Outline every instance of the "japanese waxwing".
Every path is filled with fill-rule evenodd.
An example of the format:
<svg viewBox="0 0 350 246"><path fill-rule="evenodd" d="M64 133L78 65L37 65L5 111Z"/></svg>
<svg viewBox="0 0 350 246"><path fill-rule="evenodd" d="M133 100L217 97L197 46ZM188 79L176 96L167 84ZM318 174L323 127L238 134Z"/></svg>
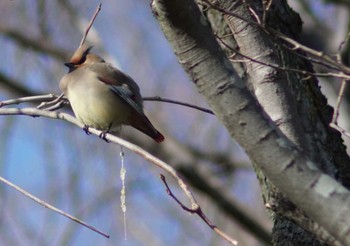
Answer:
<svg viewBox="0 0 350 246"><path fill-rule="evenodd" d="M164 140L164 136L159 132L155 128L144 113L142 99L139 88L135 81L130 77L111 65L107 63L97 55L89 53L92 47L88 47L84 45L76 50L69 63L64 64L69 68L69 72L61 80L59 86L62 91L68 99L75 115L85 126L85 130L91 127L107 132L117 131L121 125L129 125L149 136L159 143Z"/></svg>

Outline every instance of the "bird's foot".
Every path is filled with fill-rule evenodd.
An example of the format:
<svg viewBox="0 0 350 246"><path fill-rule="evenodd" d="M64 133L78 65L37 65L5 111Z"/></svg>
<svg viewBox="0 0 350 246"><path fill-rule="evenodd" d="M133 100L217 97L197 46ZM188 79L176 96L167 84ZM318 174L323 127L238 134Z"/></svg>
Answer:
<svg viewBox="0 0 350 246"><path fill-rule="evenodd" d="M99 134L99 138L107 142L107 143L111 143L110 142L107 138L106 140L106 133L107 135L108 131L103 131Z"/></svg>
<svg viewBox="0 0 350 246"><path fill-rule="evenodd" d="M83 129L87 135L90 135L92 133L89 131L89 127L90 126L84 125Z"/></svg>
<svg viewBox="0 0 350 246"><path fill-rule="evenodd" d="M103 131L99 134L99 138L102 139L108 143L110 143L110 141L106 139L106 134L110 132L112 125L112 123L110 123L108 128L107 131Z"/></svg>

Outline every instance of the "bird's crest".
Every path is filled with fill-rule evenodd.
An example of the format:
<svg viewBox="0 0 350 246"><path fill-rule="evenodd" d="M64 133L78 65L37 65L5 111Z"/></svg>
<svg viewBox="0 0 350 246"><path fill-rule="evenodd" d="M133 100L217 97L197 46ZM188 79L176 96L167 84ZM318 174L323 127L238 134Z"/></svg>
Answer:
<svg viewBox="0 0 350 246"><path fill-rule="evenodd" d="M86 59L86 57L89 53L93 46L89 46L85 44L84 44L76 50L70 60L70 63L75 65L79 65L83 63Z"/></svg>

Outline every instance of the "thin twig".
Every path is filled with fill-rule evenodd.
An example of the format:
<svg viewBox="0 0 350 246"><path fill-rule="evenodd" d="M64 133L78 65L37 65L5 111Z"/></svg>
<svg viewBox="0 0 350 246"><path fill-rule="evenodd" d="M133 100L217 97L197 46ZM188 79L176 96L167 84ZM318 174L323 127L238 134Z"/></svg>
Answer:
<svg viewBox="0 0 350 246"><path fill-rule="evenodd" d="M332 120L330 124L331 127L337 130L342 134L347 137L350 138L350 133L338 125L338 120L340 108L341 103L344 96L346 86L348 81L344 79L343 78L340 90L338 95L337 102L333 115Z"/></svg>
<svg viewBox="0 0 350 246"><path fill-rule="evenodd" d="M81 41L79 47L81 47L84 43L89 32L89 31L91 28L97 16L101 9L102 3L100 3L97 8L92 18L89 23L89 24Z"/></svg>
<svg viewBox="0 0 350 246"><path fill-rule="evenodd" d="M182 189L192 205L192 209L196 209L198 205L194 196L192 192L189 188L185 181L181 178L177 171L171 166L152 155L138 146L116 136L108 133L105 134L105 139L111 142L121 145L126 148L141 156L146 160L161 168L171 175L178 183L181 189ZM54 119L59 119L64 120L73 124L83 129L84 125L78 121L75 117L66 113L60 112L55 112L37 109L35 108L20 108L22 109L14 108L0 108L0 115L23 115L35 117L41 116ZM103 132L94 128L90 127L89 132L94 134L98 136Z"/></svg>
<svg viewBox="0 0 350 246"><path fill-rule="evenodd" d="M337 122L338 120L340 107L342 100L344 96L345 90L347 84L347 80L343 79L342 82L340 90L338 95L337 102L333 115L332 119L332 123L336 125L338 124Z"/></svg>
<svg viewBox="0 0 350 246"><path fill-rule="evenodd" d="M67 100L62 99L60 100L55 104L51 106L44 109L45 110L50 111L54 111L64 107L64 106L69 104L69 101Z"/></svg>
<svg viewBox="0 0 350 246"><path fill-rule="evenodd" d="M263 1L262 0L263 6L263 25L266 26L266 23L267 15L269 11L272 4L272 0L267 1L269 2Z"/></svg>
<svg viewBox="0 0 350 246"><path fill-rule="evenodd" d="M48 107L46 106L54 105L58 103L64 96L64 95L62 92L58 97L51 101L46 102L42 102L41 104L36 107L39 109L44 109Z"/></svg>
<svg viewBox="0 0 350 246"><path fill-rule="evenodd" d="M178 198L174 195L170 189L170 188L167 183L165 176L161 174L160 177L164 184L165 185L167 194L171 197L180 205L182 209L193 214L197 214L209 227L221 236L228 241L233 245L237 245L238 243L237 241L233 239L225 233L219 229L216 225L212 224L205 214L203 212L201 208L197 203L197 208L189 208L180 202Z"/></svg>
<svg viewBox="0 0 350 246"><path fill-rule="evenodd" d="M35 102L39 101L44 102L37 106L38 109L43 109L51 111L55 110L59 108L60 104L65 104L69 103L69 102L66 97L61 94L60 96L53 94L46 94L48 95L43 95L27 97L12 99L4 101L0 101L0 107L5 106L29 102ZM159 101L174 104L176 104L196 109L203 112L214 115L214 112L208 109L191 104L174 100L170 99L162 98L158 96L154 96L156 97L144 97L143 100L146 101ZM54 108L50 107L45 108L45 106L51 105L55 103Z"/></svg>
<svg viewBox="0 0 350 246"><path fill-rule="evenodd" d="M252 62L256 63L273 68L278 70L285 71L295 72L303 75L319 77L335 77L345 79L350 79L350 76L343 73L342 72L338 73L321 73L309 72L309 71L286 67L261 61L243 54L238 49L234 48L229 45L220 37L216 35L215 36L225 47L229 49L236 54L237 54L248 60L240 60L234 59L230 57L228 58L233 62Z"/></svg>
<svg viewBox="0 0 350 246"><path fill-rule="evenodd" d="M336 67L345 73L350 73L350 68L341 63L340 63L336 60L322 52L312 49L298 42L293 39L286 36L276 31L272 30L271 31L275 34L281 39L287 42L294 47L288 49L295 50L301 50L307 53L308 54L323 60L323 61L332 65Z"/></svg>
<svg viewBox="0 0 350 246"><path fill-rule="evenodd" d="M0 107L16 104L18 104L28 102L37 102L37 101L41 102L45 101L43 102L51 101L52 99L56 99L58 96L54 94L48 94L44 95L40 95L34 96L24 97L13 99L6 100L4 101L0 101Z"/></svg>
<svg viewBox="0 0 350 246"><path fill-rule="evenodd" d="M338 63L342 63L341 53L344 47L348 42L350 37L350 32L348 32L348 33L344 40L340 43L338 47L338 51L336 55L336 60L337 58Z"/></svg>
<svg viewBox="0 0 350 246"><path fill-rule="evenodd" d="M29 33L25 32L20 32L19 29L15 28L9 28L10 25L0 25L0 32L2 36L5 36L10 39L14 41L18 45L23 48L32 50L39 53L44 54L45 56L49 55L59 60L63 60L67 57L67 53L69 53L62 47L58 47L58 45L48 41L41 38L32 38L33 35L24 35Z"/></svg>
<svg viewBox="0 0 350 246"><path fill-rule="evenodd" d="M350 38L350 33L349 31L346 37L339 45L338 49L338 53L341 53L342 50L345 45L346 45Z"/></svg>
<svg viewBox="0 0 350 246"><path fill-rule="evenodd" d="M244 21L249 24L256 26L263 31L268 33L272 37L276 37L286 42L293 47L285 47L292 51L295 50L300 50L310 55L319 59L319 64L323 65L323 63L328 65L329 64L341 71L345 73L350 74L350 67L345 66L343 63L340 63L335 59L323 53L310 48L283 34L275 30L256 22L241 16L237 14L219 7L213 4L207 0L201 0L209 6L214 9L219 11L225 14L239 19Z"/></svg>
<svg viewBox="0 0 350 246"><path fill-rule="evenodd" d="M208 109L197 106L187 103L181 102L174 100L163 98L157 96L155 97L144 97L143 100L146 101L159 101L169 103L176 104L192 108L214 115L214 112Z"/></svg>
<svg viewBox="0 0 350 246"><path fill-rule="evenodd" d="M339 54L335 56L335 59L332 57L321 52L314 50L279 32L260 24L262 23L255 22L240 16L232 12L226 10L214 5L207 0L202 0L206 3L212 8L217 10L227 15L235 17L260 28L264 31L274 35L270 35L273 37L275 36L293 46L289 47L284 44L281 44L286 48L305 59L311 62L320 64L321 65L334 70L339 71L339 73L315 73L303 70L295 69L294 68L280 67L280 66L259 61L243 54L228 45L219 37L216 38L227 47L243 57L253 62L254 62L277 69L296 72L306 75L314 76L319 77L333 77L342 78L342 83L340 91L338 97L337 103L330 126L335 129L339 131L346 136L350 138L350 134L345 130L337 125L337 121L339 114L339 108L342 100L344 96L344 93L347 81L350 79L350 68L342 63ZM348 41L350 37L350 32L346 38L339 46L339 52ZM307 57L300 54L295 50L300 50L304 52L312 57ZM315 57L315 59L311 58Z"/></svg>
<svg viewBox="0 0 350 246"><path fill-rule="evenodd" d="M330 126L335 129L339 131L340 133L349 138L350 138L350 133L344 129L337 125L333 123L330 123Z"/></svg>
<svg viewBox="0 0 350 246"><path fill-rule="evenodd" d="M80 220L49 204L34 196L30 193L14 184L0 176L0 181L4 183L14 189L38 203L46 208L47 208L74 221L103 236L107 238L111 237L110 236L100 231L94 227L90 225L87 224L81 220Z"/></svg>
<svg viewBox="0 0 350 246"><path fill-rule="evenodd" d="M0 107L6 106L23 103L30 102L30 103L39 102L37 101L42 102L41 104L36 107L39 109L44 109L49 111L53 111L58 109L61 108L69 103L67 99L64 95L63 92L62 94L58 96L54 94L50 94L34 96L24 97L2 101L0 101Z"/></svg>
<svg viewBox="0 0 350 246"><path fill-rule="evenodd" d="M141 156L146 160L161 168L171 175L177 182L180 187L184 192L186 196L189 200L192 208L190 210L187 206L182 207L189 212L194 211L202 218L205 223L209 226L217 233L228 241L232 243L233 245L237 245L237 241L236 241L227 235L214 225L208 219L200 208L192 192L186 182L182 179L178 173L173 167L157 158L149 153L138 146L111 134L107 133L105 135L105 139L111 142L121 145L126 148ZM0 115L25 115L35 117L41 116L49 118L58 119L64 120L76 125L83 129L84 125L78 121L75 117L66 113L58 112L47 111L34 108L0 108ZM103 132L93 128L89 128L89 132L94 134L98 136ZM182 203L177 200L180 204ZM76 221L75 219L72 220Z"/></svg>

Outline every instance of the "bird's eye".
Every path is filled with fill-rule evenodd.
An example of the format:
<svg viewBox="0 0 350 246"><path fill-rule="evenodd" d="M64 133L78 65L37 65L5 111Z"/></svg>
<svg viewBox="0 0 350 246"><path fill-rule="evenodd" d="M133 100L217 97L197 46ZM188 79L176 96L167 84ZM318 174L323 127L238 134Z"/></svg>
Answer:
<svg viewBox="0 0 350 246"><path fill-rule="evenodd" d="M94 46L92 46L90 47L83 52L85 53L83 53L81 58L79 62L79 64L83 64L85 61L87 57L87 56L92 48Z"/></svg>
<svg viewBox="0 0 350 246"><path fill-rule="evenodd" d="M86 55L88 54L83 54L82 58L81 59L78 64L83 64L85 62L86 58Z"/></svg>

